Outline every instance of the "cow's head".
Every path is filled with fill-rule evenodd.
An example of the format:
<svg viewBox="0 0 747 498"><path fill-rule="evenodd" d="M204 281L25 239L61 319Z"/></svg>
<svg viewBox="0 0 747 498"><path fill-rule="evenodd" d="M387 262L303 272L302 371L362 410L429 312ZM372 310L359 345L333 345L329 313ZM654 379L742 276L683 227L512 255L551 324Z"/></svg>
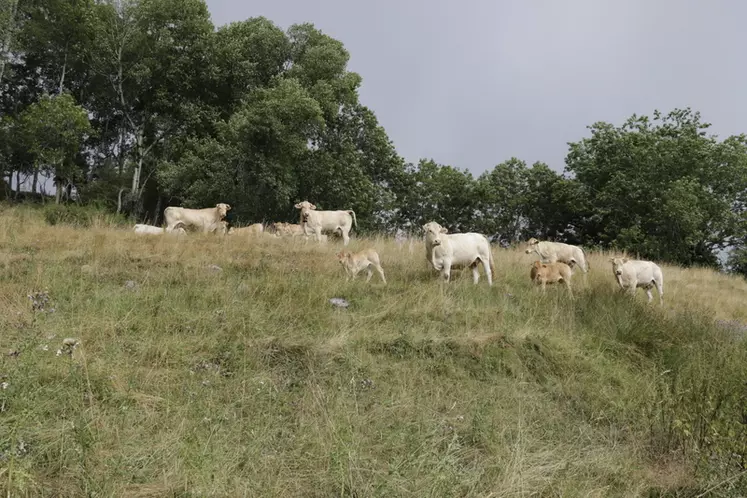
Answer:
<svg viewBox="0 0 747 498"><path fill-rule="evenodd" d="M530 265L530 276L531 280L535 280L540 271L545 265L542 264L541 261L538 260L536 261Z"/></svg>
<svg viewBox="0 0 747 498"><path fill-rule="evenodd" d="M184 222L180 221L179 221L172 227L171 231L173 232L182 233L186 233L186 230L187 226Z"/></svg>
<svg viewBox="0 0 747 498"><path fill-rule="evenodd" d="M301 201L293 206L297 209L305 210L306 209L311 210L315 210L316 206L307 201Z"/></svg>
<svg viewBox="0 0 747 498"><path fill-rule="evenodd" d="M215 206L219 214L220 218L221 219L226 218L225 217L227 213L231 208L232 207L228 204L224 203L219 203Z"/></svg>
<svg viewBox="0 0 747 498"><path fill-rule="evenodd" d="M219 221L213 225L210 231L215 234L225 235L228 231L228 223L225 221Z"/></svg>
<svg viewBox="0 0 747 498"><path fill-rule="evenodd" d="M442 241L441 236L448 233L448 230L436 222L429 222L422 226L425 233L426 240L430 241L431 245L440 245Z"/></svg>
<svg viewBox="0 0 747 498"><path fill-rule="evenodd" d="M185 234L187 233L186 229L186 225L182 222L180 220L172 229L172 233L175 233L179 235Z"/></svg>
<svg viewBox="0 0 747 498"><path fill-rule="evenodd" d="M350 257L350 253L346 251L343 250L336 253L336 256L338 260L341 264L344 264L346 260Z"/></svg>
<svg viewBox="0 0 747 498"><path fill-rule="evenodd" d="M528 243L528 247L524 253L529 254L533 252L534 248L538 243L539 241L535 238L533 237L529 239Z"/></svg>
<svg viewBox="0 0 747 498"><path fill-rule="evenodd" d="M308 221L309 215L309 211L305 209L301 211L301 219L302 223L307 223Z"/></svg>
<svg viewBox="0 0 747 498"><path fill-rule="evenodd" d="M622 266L629 260L626 258L610 258L609 260L612 264L613 273L616 277L621 276L623 271Z"/></svg>

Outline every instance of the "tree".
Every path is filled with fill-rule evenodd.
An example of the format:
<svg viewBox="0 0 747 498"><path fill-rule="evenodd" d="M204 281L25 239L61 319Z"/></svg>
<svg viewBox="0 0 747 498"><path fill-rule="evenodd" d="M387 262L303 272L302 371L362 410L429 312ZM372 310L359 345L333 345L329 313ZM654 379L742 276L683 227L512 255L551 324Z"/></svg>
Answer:
<svg viewBox="0 0 747 498"><path fill-rule="evenodd" d="M358 102L357 91L361 77L346 70L349 55L341 43L315 29L312 24L294 25L285 34L264 18L255 18L220 29L216 34L215 45L217 75L215 107L223 118L211 130L173 140L170 149L173 157L157 176L167 193L187 204L213 204L219 198L237 204L232 214L246 220L276 219L281 220L297 219L299 213L291 206L301 200L310 200L323 209L353 209L360 215L362 228L382 227L390 220L393 198L386 191L403 170L403 163L372 112Z"/></svg>
<svg viewBox="0 0 747 498"><path fill-rule="evenodd" d="M430 221L436 221L454 233L472 230L477 206L477 197L476 184L471 174L447 165L441 165L432 160L421 160L417 166L409 165L402 180L396 188L399 210L398 218L399 224L413 231L419 230L421 226Z"/></svg>
<svg viewBox="0 0 747 498"><path fill-rule="evenodd" d="M178 195L186 205L212 204L223 201L236 204L235 215L261 220L264 216L281 216L287 214L297 190L296 164L308 153L307 145L310 129L323 125L319 105L295 79L284 79L276 87L256 90L228 122L219 126L220 132L217 138L206 138L187 142L188 151L176 162L169 163L159 175L159 179L168 191Z"/></svg>
<svg viewBox="0 0 747 498"><path fill-rule="evenodd" d="M78 72L86 70L82 67L84 52L90 48L91 36L91 16L93 12L93 0L26 0L21 3L20 13L22 24L18 37L24 66L35 68L37 86L45 92L61 94L66 87L67 77L71 69ZM73 79L73 85L81 83L80 79Z"/></svg>
<svg viewBox="0 0 747 498"><path fill-rule="evenodd" d="M32 191L36 193L38 174L42 168L59 176L73 176L74 158L86 136L91 130L86 111L75 103L74 99L68 93L53 97L46 96L36 103L28 107L19 117L18 130L18 139L30 152L34 159L34 176ZM59 203L61 194L61 184L57 182L56 202Z"/></svg>
<svg viewBox="0 0 747 498"><path fill-rule="evenodd" d="M104 2L96 7L95 34L99 50L92 53L91 63L99 77L109 84L110 95L103 98L104 102L114 103L116 112L123 118L117 123L121 126L119 146L126 153L133 152L129 196L134 210L139 211L139 203L146 183L158 164L151 156L164 141L181 131L194 126L211 113L203 106L211 69L209 64L210 44L213 28L206 5L202 0L132 0L115 3ZM144 175L145 166L152 168Z"/></svg>
<svg viewBox="0 0 747 498"><path fill-rule="evenodd" d="M477 229L488 236L508 243L518 241L526 224L526 211L528 188L528 176L526 163L516 158L512 158L495 166L494 170L482 174L477 181L480 214Z"/></svg>
<svg viewBox="0 0 747 498"><path fill-rule="evenodd" d="M732 242L735 224L738 218L737 199L746 186L744 172L747 165L747 151L744 137L732 137L722 142L705 133L709 125L701 121L699 114L688 109L677 109L665 115L655 111L653 118L633 116L620 127L605 123L596 123L590 127L591 137L570 145L570 151L566 159L567 171L574 174L585 196L585 212L579 211L575 222L585 243L627 250L643 257L688 265L699 264L718 266L716 253Z"/></svg>
<svg viewBox="0 0 747 498"><path fill-rule="evenodd" d="M0 94L2 94L2 84L5 73L7 63L10 56L11 49L17 27L17 23L16 19L17 15L18 0L5 0L0 5Z"/></svg>
<svg viewBox="0 0 747 498"><path fill-rule="evenodd" d="M216 65L215 75L213 85L215 89L215 105L221 109L221 118L226 119L239 108L243 99L256 90L271 86L274 80L282 75L290 58L291 43L284 31L263 16L240 22L235 22L219 28L215 35L213 54Z"/></svg>

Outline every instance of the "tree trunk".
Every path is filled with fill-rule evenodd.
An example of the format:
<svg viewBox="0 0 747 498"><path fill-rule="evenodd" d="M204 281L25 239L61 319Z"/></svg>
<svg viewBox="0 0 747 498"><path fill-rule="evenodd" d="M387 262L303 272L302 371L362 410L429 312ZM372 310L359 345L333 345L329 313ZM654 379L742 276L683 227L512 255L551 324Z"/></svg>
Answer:
<svg viewBox="0 0 747 498"><path fill-rule="evenodd" d="M34 194L36 193L38 183L39 169L37 165L34 170L32 182L32 186L31 193Z"/></svg>
<svg viewBox="0 0 747 498"><path fill-rule="evenodd" d="M65 47L65 51L62 69L61 78L60 78L58 94L62 94L64 87L64 83L66 72L66 67L68 55L68 43L70 42L66 42Z"/></svg>
<svg viewBox="0 0 747 498"><path fill-rule="evenodd" d="M158 194L157 202L154 215L153 222L154 225L158 225L159 220L161 212L162 200L162 196Z"/></svg>
<svg viewBox="0 0 747 498"><path fill-rule="evenodd" d="M56 189L55 200L55 204L59 205L61 200L62 194L63 189L62 182L57 181L56 183L55 181Z"/></svg>
<svg viewBox="0 0 747 498"><path fill-rule="evenodd" d="M118 196L117 209L116 213L119 214L121 213L122 205L122 195L125 189L124 187L123 187L119 189Z"/></svg>
<svg viewBox="0 0 747 498"><path fill-rule="evenodd" d="M143 150L142 146L143 142L143 135L142 128L139 128L136 133L137 133L136 138L136 165L133 172L131 188L131 191L134 195L138 192L140 184L140 176L142 168L143 162Z"/></svg>
<svg viewBox="0 0 747 498"><path fill-rule="evenodd" d="M12 34L14 30L15 19L17 7L17 0L10 0L10 14L8 24L6 28L5 36L0 45L0 82L2 82L6 64L6 54L10 51L12 39ZM2 95L2 87L0 84L0 95Z"/></svg>

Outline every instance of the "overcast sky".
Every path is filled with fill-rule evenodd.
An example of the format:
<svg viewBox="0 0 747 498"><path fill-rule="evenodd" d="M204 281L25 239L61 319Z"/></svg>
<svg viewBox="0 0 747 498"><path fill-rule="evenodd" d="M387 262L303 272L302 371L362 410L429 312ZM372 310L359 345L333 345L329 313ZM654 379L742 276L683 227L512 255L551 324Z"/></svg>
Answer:
<svg viewBox="0 0 747 498"><path fill-rule="evenodd" d="M479 174L513 155L531 163L539 159L562 171L568 143L589 135L586 126L600 120L620 124L633 113L651 115L655 108L665 112L677 107L691 107L713 124L712 131L722 137L747 131L747 29L747 2L739 0L430 0L251 0L207 0L215 26L262 15L284 29L295 23L310 22L325 33L343 42L351 55L349 69L362 75L361 102L373 110L404 159L413 162L425 157Z"/></svg>

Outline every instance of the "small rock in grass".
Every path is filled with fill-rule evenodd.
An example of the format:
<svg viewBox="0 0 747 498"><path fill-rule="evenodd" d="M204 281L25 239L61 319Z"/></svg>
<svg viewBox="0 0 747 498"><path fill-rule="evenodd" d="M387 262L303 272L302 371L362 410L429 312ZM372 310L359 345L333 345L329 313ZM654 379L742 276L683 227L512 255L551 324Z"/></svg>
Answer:
<svg viewBox="0 0 747 498"><path fill-rule="evenodd" d="M329 301L333 306L341 308L346 308L349 306L349 302L343 298L339 298L335 297L336 298L330 298Z"/></svg>
<svg viewBox="0 0 747 498"><path fill-rule="evenodd" d="M74 351L80 343L77 339L73 338L64 338L63 341L62 348L57 350L56 356L64 354L72 355Z"/></svg>

